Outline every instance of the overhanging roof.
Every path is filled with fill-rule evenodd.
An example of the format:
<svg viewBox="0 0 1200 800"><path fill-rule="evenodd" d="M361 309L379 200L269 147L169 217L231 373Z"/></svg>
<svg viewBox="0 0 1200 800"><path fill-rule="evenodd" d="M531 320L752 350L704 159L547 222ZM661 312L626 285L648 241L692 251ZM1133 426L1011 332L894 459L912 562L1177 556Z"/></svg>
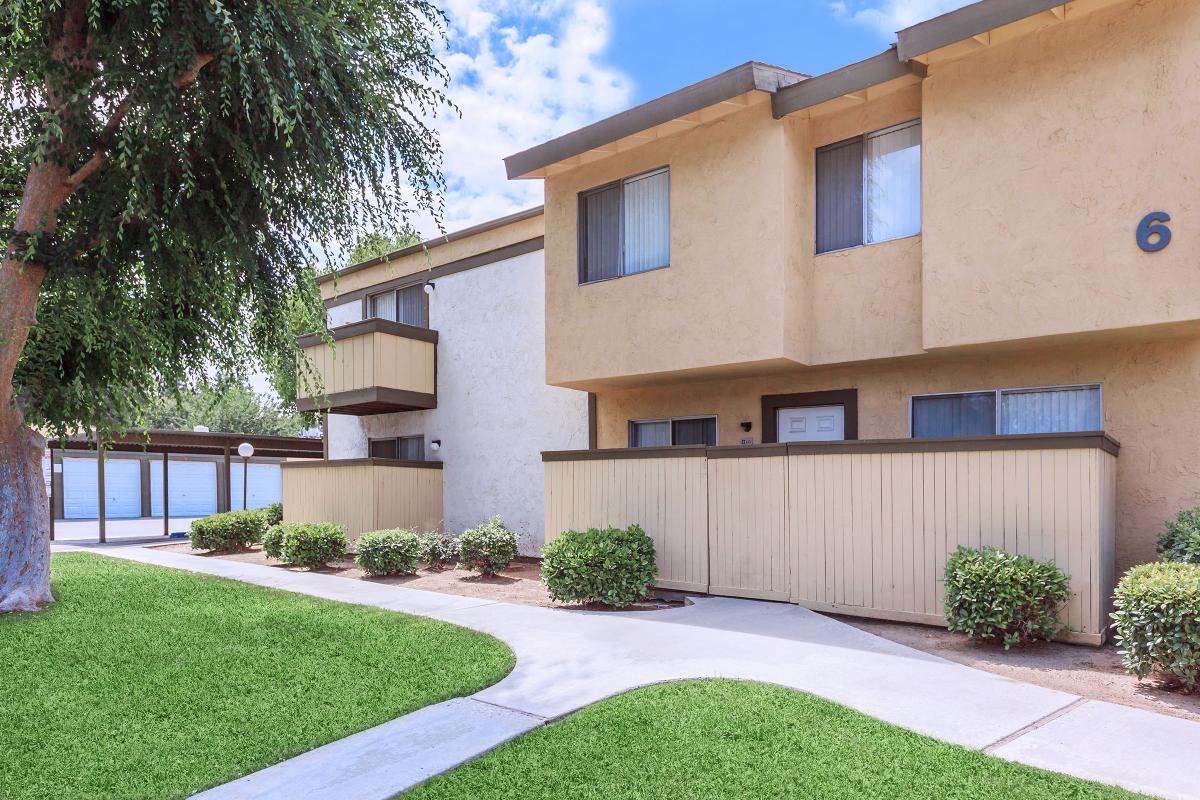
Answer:
<svg viewBox="0 0 1200 800"><path fill-rule="evenodd" d="M912 26L897 33L897 50L899 58L905 61L948 45L971 38L1031 16L1066 5L1067 0L981 0L975 3Z"/></svg>
<svg viewBox="0 0 1200 800"><path fill-rule="evenodd" d="M255 456L291 458L323 458L323 441L318 438L168 430L132 430L105 442L105 450L112 452L143 452L204 455L222 455L228 451L235 455L239 444L248 441L255 449ZM79 435L66 440L52 439L47 441L47 447L70 450L96 450L96 441Z"/></svg>
<svg viewBox="0 0 1200 800"><path fill-rule="evenodd" d="M834 99L852 94L873 86L914 73L914 64L899 60L895 46L881 53L864 60L781 89L772 96L772 111L775 118ZM918 64L916 70L918 74L923 75Z"/></svg>
<svg viewBox="0 0 1200 800"><path fill-rule="evenodd" d="M659 125L756 90L773 93L784 87L804 80L809 76L778 67L757 62L748 62L737 67L513 155L504 159L507 175L510 179L523 177L534 171Z"/></svg>

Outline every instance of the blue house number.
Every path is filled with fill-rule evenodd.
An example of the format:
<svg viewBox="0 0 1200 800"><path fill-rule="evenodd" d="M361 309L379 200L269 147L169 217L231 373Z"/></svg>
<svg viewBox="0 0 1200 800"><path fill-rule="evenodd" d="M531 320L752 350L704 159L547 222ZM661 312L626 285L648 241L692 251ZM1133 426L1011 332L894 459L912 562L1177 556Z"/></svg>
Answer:
<svg viewBox="0 0 1200 800"><path fill-rule="evenodd" d="M1169 222L1171 218L1166 212L1156 211L1148 214L1139 222L1136 232L1137 245L1145 252L1152 253L1165 249L1171 241L1172 232L1164 223Z"/></svg>

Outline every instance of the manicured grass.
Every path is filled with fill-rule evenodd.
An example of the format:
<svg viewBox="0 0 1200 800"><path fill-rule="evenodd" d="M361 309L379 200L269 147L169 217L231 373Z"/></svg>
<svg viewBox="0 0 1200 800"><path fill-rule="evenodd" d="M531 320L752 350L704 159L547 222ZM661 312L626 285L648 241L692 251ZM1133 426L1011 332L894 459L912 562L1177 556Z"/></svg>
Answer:
<svg viewBox="0 0 1200 800"><path fill-rule="evenodd" d="M523 800L588 798L598 800L762 800L766 798L811 798L815 800L926 798L933 800L982 800L996 798L1131 798L1126 792L1020 766L908 732L815 697L776 686L732 681L692 681L646 687L605 701L531 733L414 790L405 800L517 798Z"/></svg>
<svg viewBox="0 0 1200 800"><path fill-rule="evenodd" d="M232 779L429 704L476 691L502 678L513 666L512 652L494 638L436 621L338 603L89 554L73 553L53 556L54 593L59 602L39 614L0 617L0 796L7 800L42 798L178 798Z"/></svg>

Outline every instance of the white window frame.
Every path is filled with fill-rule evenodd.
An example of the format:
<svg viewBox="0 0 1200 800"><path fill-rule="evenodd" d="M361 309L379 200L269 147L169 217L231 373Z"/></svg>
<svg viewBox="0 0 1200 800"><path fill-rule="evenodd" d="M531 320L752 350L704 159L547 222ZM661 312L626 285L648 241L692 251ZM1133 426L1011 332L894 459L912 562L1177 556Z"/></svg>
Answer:
<svg viewBox="0 0 1200 800"><path fill-rule="evenodd" d="M668 423L670 427L672 440L673 440L673 425L674 421L706 420L710 419L714 421L714 446L720 445L720 429L719 414L699 414L692 415L638 419L631 419L627 421L627 442L630 449L646 449L634 447L633 443L633 426L638 424L655 423ZM683 446L676 445L672 442L668 447Z"/></svg>
<svg viewBox="0 0 1200 800"><path fill-rule="evenodd" d="M847 251L916 237L922 235L924 222L924 213L923 204L925 193L923 181L924 175L924 138L923 117L918 117L905 121L826 144L816 148L814 152L813 173L814 177L813 212L814 256L818 256ZM914 125L922 125L921 140L920 202L918 211L920 220L917 232L871 242L866 241L867 220L865 206L868 176L866 169L866 141L870 138L899 130ZM854 140L860 140L863 144L862 201L864 205L862 212L862 243L845 247L822 251L817 248L816 234L817 228L816 165L814 154ZM958 393L938 393L942 394L960 394ZM964 392L970 394L975 392Z"/></svg>
<svg viewBox="0 0 1200 800"><path fill-rule="evenodd" d="M1001 399L1004 394L1081 389L1095 389L1099 391L1100 406L1099 411L1102 424L1104 417L1104 392L1102 382L1037 386L1022 386L991 389L992 388L961 391L934 392L909 395L908 400L908 438L913 438L913 403L915 399L970 395L993 394L995 399L994 428L996 436L1007 435L998 433L1002 428L1001 410L1002 408Z"/></svg>

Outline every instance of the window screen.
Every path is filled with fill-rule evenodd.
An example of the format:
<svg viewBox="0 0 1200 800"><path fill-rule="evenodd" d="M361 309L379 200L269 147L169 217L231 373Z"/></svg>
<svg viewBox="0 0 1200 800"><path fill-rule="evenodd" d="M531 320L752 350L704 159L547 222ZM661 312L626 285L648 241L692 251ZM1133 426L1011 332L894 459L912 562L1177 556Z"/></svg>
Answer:
<svg viewBox="0 0 1200 800"><path fill-rule="evenodd" d="M1096 386L1025 390L1006 390L1001 393L1001 433L1008 434L1093 431L1102 429L1102 421L1100 388Z"/></svg>
<svg viewBox="0 0 1200 800"><path fill-rule="evenodd" d="M816 155L816 251L820 253L913 235L920 232L921 196L921 124L919 120L895 126L818 149Z"/></svg>
<svg viewBox="0 0 1200 800"><path fill-rule="evenodd" d="M398 441L399 458L406 460L424 460L424 440L423 436L411 436L407 437L401 437Z"/></svg>
<svg viewBox="0 0 1200 800"><path fill-rule="evenodd" d="M396 296L395 292L387 292L385 293L373 296L370 300L370 313L371 317L391 320L396 320Z"/></svg>
<svg viewBox="0 0 1200 800"><path fill-rule="evenodd" d="M996 406L995 392L990 391L980 393L914 397L912 401L912 438L978 436L995 434Z"/></svg>
<svg viewBox="0 0 1200 800"><path fill-rule="evenodd" d="M424 301L425 295L423 285L417 285L397 290L397 313L394 321L423 328L426 324L424 317Z"/></svg>
<svg viewBox="0 0 1200 800"><path fill-rule="evenodd" d="M629 421L629 447L660 447L690 445L701 445L714 446L717 441L717 432L716 417L702 417L698 418L684 418L638 421Z"/></svg>
<svg viewBox="0 0 1200 800"><path fill-rule="evenodd" d="M672 444L677 445L701 445L714 446L716 442L716 418L708 417L709 418L673 420L672 425Z"/></svg>
<svg viewBox="0 0 1200 800"><path fill-rule="evenodd" d="M665 421L630 422L630 447L665 447L671 445L671 422Z"/></svg>
<svg viewBox="0 0 1200 800"><path fill-rule="evenodd" d="M579 281L583 283L637 273L668 266L670 261L670 203L669 170L664 168L579 194L579 220L580 230L579 253Z"/></svg>

